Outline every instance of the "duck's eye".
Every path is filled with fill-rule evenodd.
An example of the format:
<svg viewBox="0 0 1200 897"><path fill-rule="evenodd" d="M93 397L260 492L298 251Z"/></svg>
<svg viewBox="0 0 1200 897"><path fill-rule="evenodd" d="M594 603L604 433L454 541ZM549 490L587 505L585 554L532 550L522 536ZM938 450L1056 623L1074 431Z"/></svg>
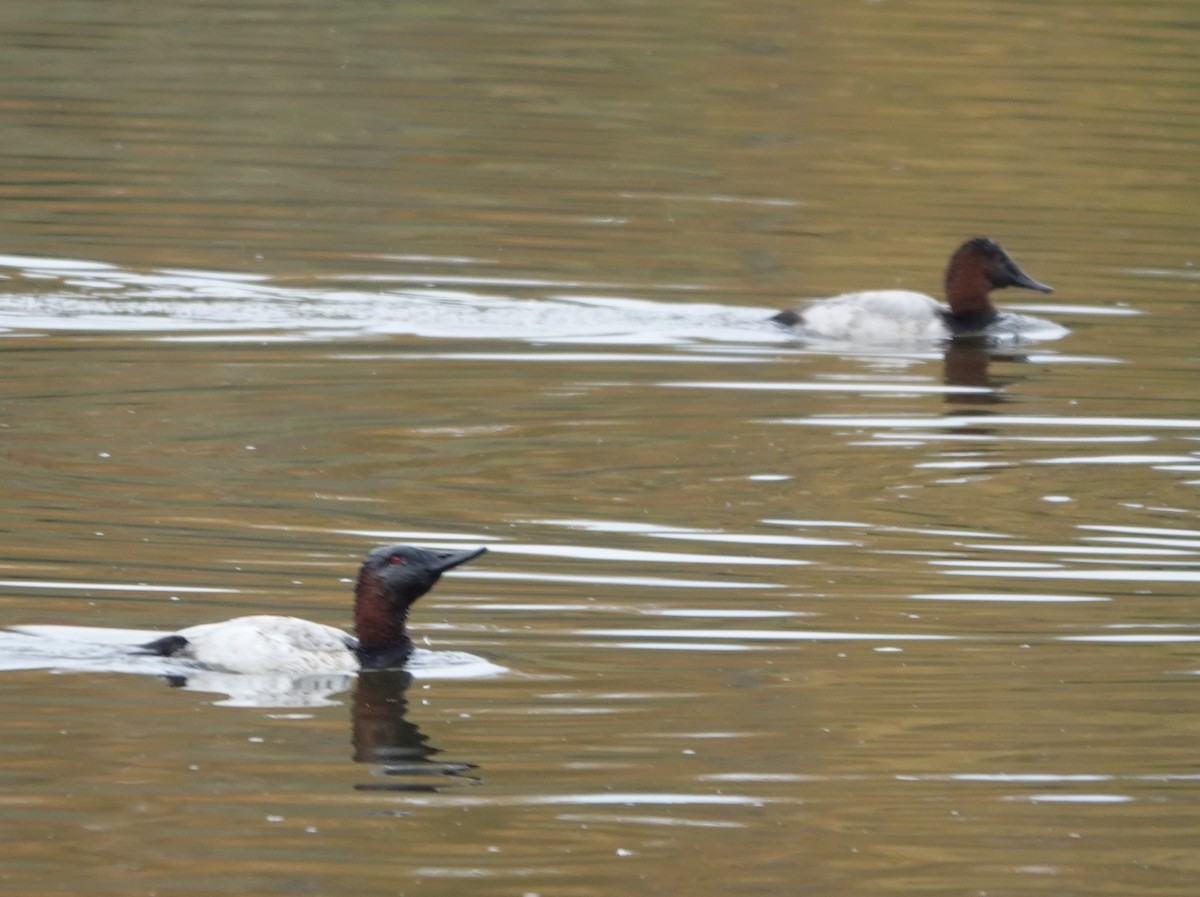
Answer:
<svg viewBox="0 0 1200 897"><path fill-rule="evenodd" d="M398 565L406 563L406 561L404 557L398 554L392 554L389 559L389 564L394 565Z"/></svg>

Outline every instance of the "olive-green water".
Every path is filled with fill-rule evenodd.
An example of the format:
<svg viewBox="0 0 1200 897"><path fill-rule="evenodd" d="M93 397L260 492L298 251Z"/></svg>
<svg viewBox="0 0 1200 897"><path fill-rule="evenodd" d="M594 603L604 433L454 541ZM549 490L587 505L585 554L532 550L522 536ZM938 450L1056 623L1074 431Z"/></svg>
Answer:
<svg viewBox="0 0 1200 897"><path fill-rule="evenodd" d="M34 662L17 635L0 636L0 892L31 897L94 895L540 895L1194 895L1200 875L1200 518L1200 352L1195 325L1200 294L1200 8L1191 2L909 2L441 3L11 0L0 9L0 460L0 622L163 630L260 611L349 625L350 579L368 547L396 541L491 550L448 576L414 608L412 630L422 648L472 653L507 671L458 677L383 675L267 694L231 679L166 678L72 653ZM996 237L1054 296L1005 291L997 299L1072 328L1066 338L1000 352L973 347L854 350L792 340L763 319L800 298L892 285L936 293L949 250L973 233Z"/></svg>

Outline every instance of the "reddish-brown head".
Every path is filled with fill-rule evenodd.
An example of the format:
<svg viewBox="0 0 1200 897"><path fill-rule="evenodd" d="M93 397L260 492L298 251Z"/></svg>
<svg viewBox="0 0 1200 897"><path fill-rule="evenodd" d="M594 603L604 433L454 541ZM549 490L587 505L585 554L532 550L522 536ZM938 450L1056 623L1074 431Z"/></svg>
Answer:
<svg viewBox="0 0 1200 897"><path fill-rule="evenodd" d="M1052 287L1034 280L1024 273L999 244L988 238L976 237L965 242L953 253L946 269L944 283L946 296L952 315L959 316L993 315L995 311L988 294L991 290L1014 286L1046 293L1053 292Z"/></svg>

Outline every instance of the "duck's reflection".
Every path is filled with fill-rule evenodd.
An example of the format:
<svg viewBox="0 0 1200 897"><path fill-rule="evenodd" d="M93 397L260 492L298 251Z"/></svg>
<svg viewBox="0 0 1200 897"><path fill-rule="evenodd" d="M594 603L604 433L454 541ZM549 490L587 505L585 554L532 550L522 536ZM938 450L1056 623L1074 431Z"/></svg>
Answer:
<svg viewBox="0 0 1200 897"><path fill-rule="evenodd" d="M433 760L439 752L415 723L408 720L406 692L414 678L403 670L382 670L295 678L196 671L184 676L164 676L170 686L196 691L225 693L225 699L213 703L220 706L288 708L337 706L342 702L341 695L351 689L352 758L355 762L374 766L373 774L384 780L354 785L356 791L377 791L434 792L449 786L479 783L478 777L469 773L476 767L471 763Z"/></svg>
<svg viewBox="0 0 1200 897"><path fill-rule="evenodd" d="M1027 360L1022 356L999 352L983 337L957 337L947 345L943 365L943 381L947 386L972 387L972 391L946 392L945 403L957 406L979 406L1001 404L1012 400L1003 389L1016 378L995 378L990 371L990 365L993 360L1020 362Z"/></svg>
<svg viewBox="0 0 1200 897"><path fill-rule="evenodd" d="M215 706L262 708L278 709L335 706L341 703L335 696L350 690L356 677L354 673L333 673L296 677L283 674L241 674L195 668L183 674L173 674L162 676L170 686L185 690L226 695L223 699L213 702Z"/></svg>
<svg viewBox="0 0 1200 897"><path fill-rule="evenodd" d="M355 789L362 791L437 791L451 784L477 783L479 779L468 772L476 767L469 763L440 761L431 758L439 752L417 726L406 718L407 701L405 693L412 681L411 675L400 669L359 672L352 702L354 762L376 765L375 774L389 781L355 785ZM429 781L432 776L443 781Z"/></svg>

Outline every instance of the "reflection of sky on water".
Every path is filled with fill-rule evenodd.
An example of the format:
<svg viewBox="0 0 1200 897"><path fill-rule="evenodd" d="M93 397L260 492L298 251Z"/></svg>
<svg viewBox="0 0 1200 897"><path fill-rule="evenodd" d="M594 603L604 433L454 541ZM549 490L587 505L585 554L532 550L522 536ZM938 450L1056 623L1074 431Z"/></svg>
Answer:
<svg viewBox="0 0 1200 897"><path fill-rule="evenodd" d="M788 337L765 320L771 310L698 303L685 298L698 287L657 287L655 291L686 295L673 303L610 296L576 294L601 288L635 290L631 285L557 282L515 282L483 278L421 277L419 286L403 278L355 278L370 281L370 289L353 289L337 281L299 286L273 282L262 276L174 270L139 272L83 261L0 256L0 265L17 269L18 280L0 295L0 326L33 330L88 330L171 333L279 331L314 338L376 334L410 334L418 336L661 345L700 340L781 343ZM476 292L469 287L487 287L566 291L562 295L522 298Z"/></svg>

